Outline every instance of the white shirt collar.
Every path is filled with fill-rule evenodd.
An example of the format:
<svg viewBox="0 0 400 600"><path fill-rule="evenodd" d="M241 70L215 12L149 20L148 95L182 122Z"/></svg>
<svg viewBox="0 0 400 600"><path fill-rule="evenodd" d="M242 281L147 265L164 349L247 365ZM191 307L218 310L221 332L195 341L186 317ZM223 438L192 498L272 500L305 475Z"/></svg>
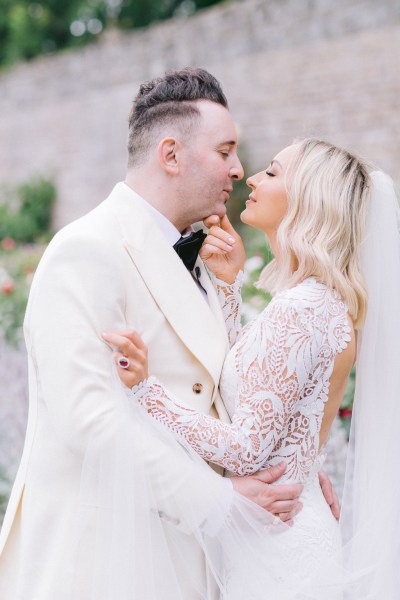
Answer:
<svg viewBox="0 0 400 600"><path fill-rule="evenodd" d="M135 192L135 196L142 206L152 217L157 224L164 235L172 247L179 240L181 235L186 236L190 234L193 230L190 226L182 235L177 228L161 213L154 207L145 200L145 199ZM132 191L132 190L124 181L123 183L128 189Z"/></svg>

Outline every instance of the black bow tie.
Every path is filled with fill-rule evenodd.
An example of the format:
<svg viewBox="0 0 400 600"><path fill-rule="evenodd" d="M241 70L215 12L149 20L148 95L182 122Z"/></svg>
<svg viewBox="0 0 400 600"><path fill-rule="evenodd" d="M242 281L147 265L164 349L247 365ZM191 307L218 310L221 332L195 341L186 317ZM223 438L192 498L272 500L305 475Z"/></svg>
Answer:
<svg viewBox="0 0 400 600"><path fill-rule="evenodd" d="M174 245L173 247L189 271L193 270L199 251L202 245L204 240L207 236L202 230L198 230L200 231L193 232L189 235L185 237L181 237Z"/></svg>

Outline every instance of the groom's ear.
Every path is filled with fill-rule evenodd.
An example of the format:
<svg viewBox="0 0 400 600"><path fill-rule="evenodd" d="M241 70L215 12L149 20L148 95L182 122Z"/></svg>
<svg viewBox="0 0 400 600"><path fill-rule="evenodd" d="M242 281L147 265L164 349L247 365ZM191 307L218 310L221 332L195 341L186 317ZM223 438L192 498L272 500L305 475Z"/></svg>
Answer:
<svg viewBox="0 0 400 600"><path fill-rule="evenodd" d="M177 175L179 172L179 161L181 149L181 145L179 141L175 138L165 138L161 140L158 146L158 159L161 167L167 174L172 175Z"/></svg>

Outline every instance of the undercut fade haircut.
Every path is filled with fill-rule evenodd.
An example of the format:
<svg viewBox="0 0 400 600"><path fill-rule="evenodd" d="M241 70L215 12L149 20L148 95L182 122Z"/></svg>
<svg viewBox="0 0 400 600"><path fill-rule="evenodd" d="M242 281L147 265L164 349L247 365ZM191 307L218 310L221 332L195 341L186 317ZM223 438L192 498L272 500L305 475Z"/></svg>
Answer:
<svg viewBox="0 0 400 600"><path fill-rule="evenodd" d="M198 68L186 68L167 72L164 76L144 83L140 86L139 91L134 100L129 119L128 154L128 167L138 167L146 160L149 150L160 134L171 135L178 133L183 141L192 135L200 119L200 113L195 101L204 100L215 102L228 109L227 100L217 79L204 69Z"/></svg>

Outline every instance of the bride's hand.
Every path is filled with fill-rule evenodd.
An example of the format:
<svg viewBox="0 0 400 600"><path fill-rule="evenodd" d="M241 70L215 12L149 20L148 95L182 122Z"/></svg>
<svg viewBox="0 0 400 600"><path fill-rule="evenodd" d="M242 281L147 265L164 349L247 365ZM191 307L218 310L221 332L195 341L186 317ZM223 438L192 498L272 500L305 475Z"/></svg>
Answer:
<svg viewBox="0 0 400 600"><path fill-rule="evenodd" d="M226 215L220 220L218 216L213 215L204 220L204 225L209 228L207 237L204 242L199 254L209 270L218 278L230 284L234 282L239 271L244 269L244 262L246 257L244 247L241 238L234 229Z"/></svg>
<svg viewBox="0 0 400 600"><path fill-rule="evenodd" d="M138 333L134 331L125 331L114 333L104 333L102 336L105 341L116 348L117 350L114 354L114 358L119 376L124 385L130 388L148 378L148 354L147 347ZM120 365L128 364L126 367Z"/></svg>

